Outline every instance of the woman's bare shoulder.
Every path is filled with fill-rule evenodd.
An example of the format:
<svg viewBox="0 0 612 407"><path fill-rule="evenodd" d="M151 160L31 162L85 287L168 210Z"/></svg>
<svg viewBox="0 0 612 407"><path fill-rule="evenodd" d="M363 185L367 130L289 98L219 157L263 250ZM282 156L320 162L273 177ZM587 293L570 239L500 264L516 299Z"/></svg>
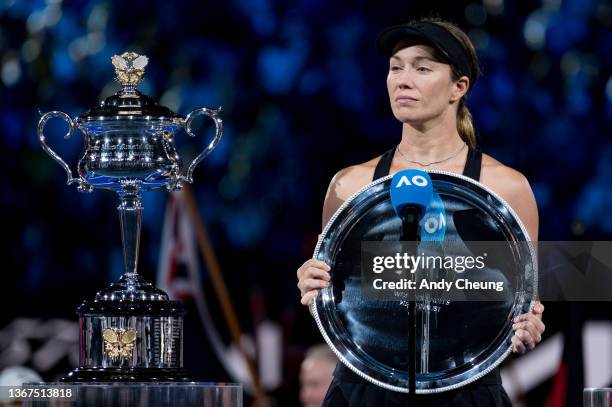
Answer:
<svg viewBox="0 0 612 407"><path fill-rule="evenodd" d="M380 155L366 162L350 166L342 169L335 174L330 183L326 195L323 210L323 227L336 210L351 196L365 186L372 182L375 168L380 158Z"/></svg>
<svg viewBox="0 0 612 407"><path fill-rule="evenodd" d="M369 161L344 168L335 174L330 183L330 187L333 187L340 197L341 197L345 200L366 185L372 182L375 168L380 157L377 157Z"/></svg>
<svg viewBox="0 0 612 407"><path fill-rule="evenodd" d="M526 177L520 172L510 167L503 164L489 155L483 154L483 158L480 182L494 191L512 207L523 222L532 240L538 240L538 225L539 221L537 205L532 189Z"/></svg>
<svg viewBox="0 0 612 407"><path fill-rule="evenodd" d="M527 179L522 173L502 163L488 154L483 154L481 177L480 181L487 186L491 187L496 192L503 194L521 192L522 189L529 186Z"/></svg>

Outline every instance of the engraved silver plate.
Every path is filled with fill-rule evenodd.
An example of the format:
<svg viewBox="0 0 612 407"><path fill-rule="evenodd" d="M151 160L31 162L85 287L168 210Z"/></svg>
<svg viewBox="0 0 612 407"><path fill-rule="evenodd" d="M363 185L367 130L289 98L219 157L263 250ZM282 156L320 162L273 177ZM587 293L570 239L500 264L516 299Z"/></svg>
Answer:
<svg viewBox="0 0 612 407"><path fill-rule="evenodd" d="M444 236L431 235L440 242L497 241L507 249L506 256L496 258L496 272L506 278L510 294L492 301L480 301L470 298L466 301L443 301L433 298L416 300L416 394L445 392L465 385L484 376L501 363L511 350L512 325L514 317L531 309L537 296L537 264L535 252L525 228L510 206L485 186L465 176L439 171L428 171L433 182L434 191L442 208L440 218L446 225ZM362 378L382 387L404 393L408 393L408 315L405 301L365 299L362 294L361 241L400 241L401 223L391 205L389 191L392 176L387 176L368 185L348 199L333 216L321 234L313 257L323 261L331 266L331 284L319 293L310 309L323 336L342 362Z"/></svg>

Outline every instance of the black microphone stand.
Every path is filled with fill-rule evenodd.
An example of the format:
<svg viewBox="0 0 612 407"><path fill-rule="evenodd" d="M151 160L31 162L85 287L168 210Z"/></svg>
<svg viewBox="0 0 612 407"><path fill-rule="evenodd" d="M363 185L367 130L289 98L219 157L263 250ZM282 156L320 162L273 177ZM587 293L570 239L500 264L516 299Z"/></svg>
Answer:
<svg viewBox="0 0 612 407"><path fill-rule="evenodd" d="M408 374L409 383L408 387L409 391L408 395L409 405L413 405L416 397L416 318L416 303L414 294L409 290L408 297ZM420 240L420 229L419 222L422 214L422 210L415 206L408 206L403 209L401 218L402 220L402 235L400 240L414 242L412 249L413 253L417 254L417 247Z"/></svg>

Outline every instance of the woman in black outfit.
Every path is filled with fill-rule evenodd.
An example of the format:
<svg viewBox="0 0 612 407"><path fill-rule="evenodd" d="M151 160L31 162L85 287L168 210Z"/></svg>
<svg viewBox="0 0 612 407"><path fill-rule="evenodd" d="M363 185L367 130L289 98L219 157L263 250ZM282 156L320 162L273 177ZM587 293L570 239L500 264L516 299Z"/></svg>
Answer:
<svg viewBox="0 0 612 407"><path fill-rule="evenodd" d="M538 212L532 190L524 176L477 149L474 127L464 99L479 75L478 62L474 47L466 34L456 26L446 21L427 19L388 28L381 33L377 40L378 49L389 58L388 91L394 116L403 123L401 142L386 153L367 162L342 169L332 179L325 199L323 211L323 227L346 199L373 180L408 168L445 170L471 177L493 190L511 206L524 224L532 242L538 239ZM366 382L339 362L324 403L325 406L387 406L406 405L408 395L388 390ZM438 394L416 395L416 404L420 406L507 406L511 403L501 384L499 369L495 370L477 381L458 389ZM539 343L544 329L542 321L543 306L539 301L531 312L517 317L513 326L515 333L512 339L512 350L521 354ZM310 305L320 288L326 287L330 278L328 264L310 258L298 269L297 273L302 305Z"/></svg>

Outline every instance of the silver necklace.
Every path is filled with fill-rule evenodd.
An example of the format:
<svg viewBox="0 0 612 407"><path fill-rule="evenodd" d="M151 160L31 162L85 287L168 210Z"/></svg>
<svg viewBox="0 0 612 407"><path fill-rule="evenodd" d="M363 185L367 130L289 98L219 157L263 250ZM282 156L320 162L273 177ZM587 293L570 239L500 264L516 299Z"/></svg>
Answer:
<svg viewBox="0 0 612 407"><path fill-rule="evenodd" d="M450 156L441 160L427 163L423 163L418 161L414 161L407 158L401 150L398 143L396 149L404 160L411 163L426 167L436 164L438 164L449 160L457 156L467 145L464 141L463 145L462 145L459 150Z"/></svg>

